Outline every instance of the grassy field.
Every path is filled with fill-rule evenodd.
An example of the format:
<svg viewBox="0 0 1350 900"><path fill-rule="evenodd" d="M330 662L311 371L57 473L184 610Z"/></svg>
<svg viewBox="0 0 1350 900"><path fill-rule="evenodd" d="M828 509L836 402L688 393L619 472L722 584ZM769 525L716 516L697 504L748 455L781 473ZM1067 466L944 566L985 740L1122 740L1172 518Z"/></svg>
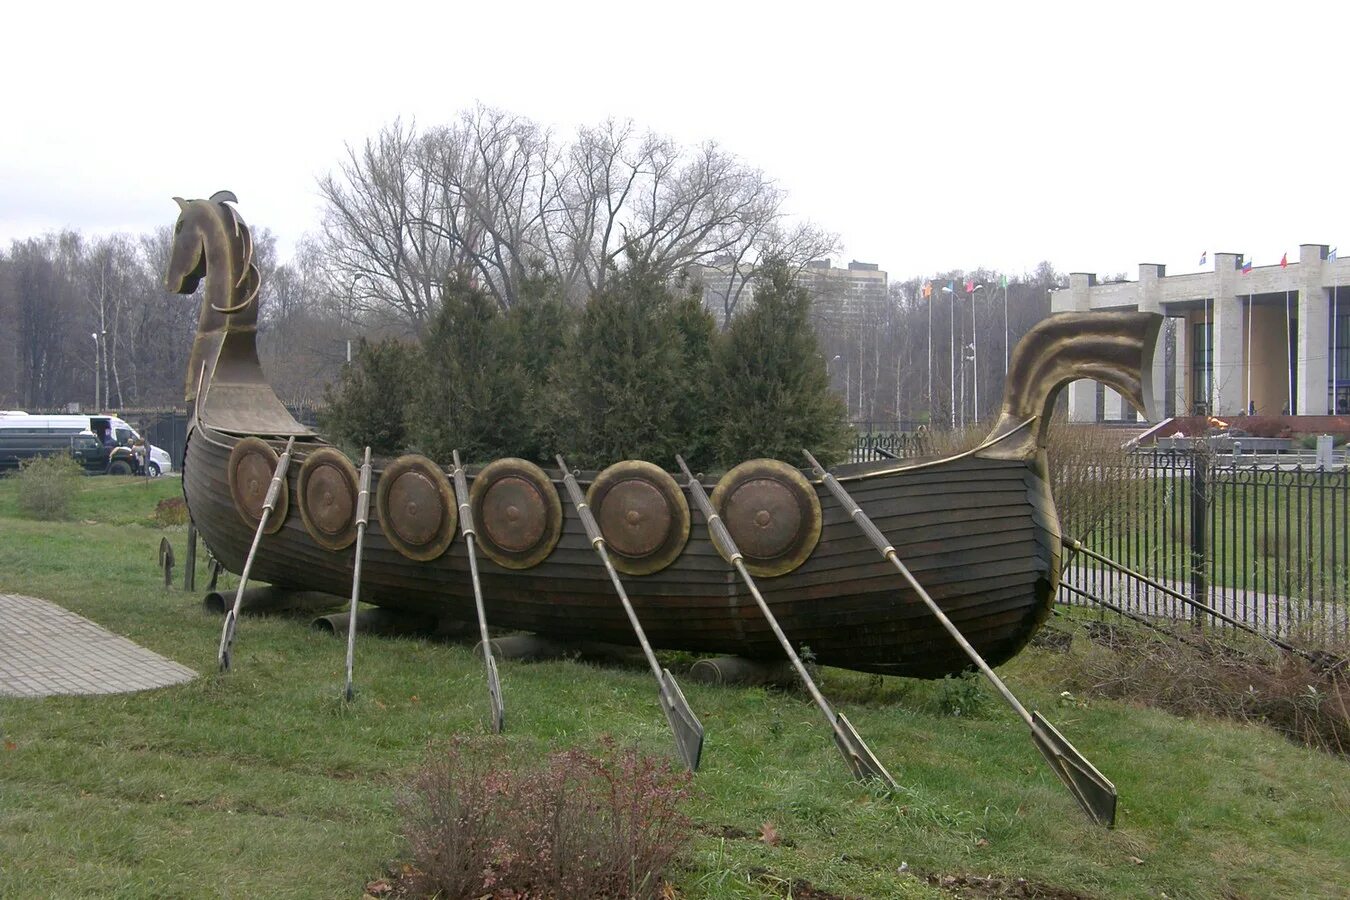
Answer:
<svg viewBox="0 0 1350 900"><path fill-rule="evenodd" d="M177 480L87 479L71 522L40 523L17 519L13 484L0 481L0 591L50 599L204 674L189 684L131 695L0 701L0 897L356 897L403 854L394 797L433 740L485 731L487 703L481 665L465 646L362 637L357 644L357 702L340 703L344 646L292 619L244 619L231 675L213 674L220 621L200 611L198 597L162 588L154 561L162 532L148 525L155 501L178 492ZM822 685L904 787L893 796L850 782L818 712L801 693L683 685L708 734L691 811L701 830L674 882L680 898L786 897L795 878L840 895L873 898L946 897L924 875L1010 875L1096 897L1342 897L1350 878L1350 773L1346 761L1293 746L1267 730L1169 715L1102 701L1085 705L1061 701L1054 652L1032 649L1002 669L1012 688L1049 717L1119 787L1119 827L1110 832L1090 825L1036 754L1019 721L982 686L972 711L965 681L926 683L825 670ZM505 760L539 756L556 746L594 748L603 733L661 755L673 752L649 672L566 662L529 664L502 663L508 734L482 740ZM754 838L771 821L784 841L773 847ZM167 531L183 559L185 531Z"/></svg>

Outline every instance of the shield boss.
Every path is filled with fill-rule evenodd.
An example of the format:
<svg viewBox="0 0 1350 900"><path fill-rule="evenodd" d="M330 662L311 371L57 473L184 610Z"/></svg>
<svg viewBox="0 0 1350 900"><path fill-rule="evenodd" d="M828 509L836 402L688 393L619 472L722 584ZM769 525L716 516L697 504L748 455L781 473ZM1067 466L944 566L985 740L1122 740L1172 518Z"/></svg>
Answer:
<svg viewBox="0 0 1350 900"><path fill-rule="evenodd" d="M227 467L228 484L234 505L244 522L251 528L256 528L261 518L265 498L279 458L275 450L258 437L246 437L233 448ZM287 515L289 493L284 483L265 531L270 534L280 529Z"/></svg>
<svg viewBox="0 0 1350 900"><path fill-rule="evenodd" d="M406 557L419 561L428 561L439 557L452 542L458 519L458 511L447 476L433 461L423 456L414 454L398 458L381 473L376 493L376 508L383 533L392 546Z"/></svg>
<svg viewBox="0 0 1350 900"><path fill-rule="evenodd" d="M814 488L798 470L777 460L760 459L746 462L734 468L724 476L712 494L712 502L744 557L747 569L756 576L771 577L792 571L808 558L818 542L822 525L821 508Z"/></svg>
<svg viewBox="0 0 1350 900"><path fill-rule="evenodd" d="M616 569L627 574L640 575L650 574L665 568L679 556L688 540L690 517L687 501L673 477L659 467L647 462L634 460L617 463L599 474L588 491L587 503L592 508Z"/></svg>
<svg viewBox="0 0 1350 900"><path fill-rule="evenodd" d="M298 483L298 493L302 518L309 534L321 546L334 551L346 549L356 538L355 513L358 489L358 473L349 459L334 448L322 448L308 456L301 467Z"/></svg>
<svg viewBox="0 0 1350 900"><path fill-rule="evenodd" d="M470 507L484 554L503 567L517 569L532 568L549 555L561 535L562 519L561 504L551 479L536 465L524 459L508 458L492 462L474 477L470 490Z"/></svg>

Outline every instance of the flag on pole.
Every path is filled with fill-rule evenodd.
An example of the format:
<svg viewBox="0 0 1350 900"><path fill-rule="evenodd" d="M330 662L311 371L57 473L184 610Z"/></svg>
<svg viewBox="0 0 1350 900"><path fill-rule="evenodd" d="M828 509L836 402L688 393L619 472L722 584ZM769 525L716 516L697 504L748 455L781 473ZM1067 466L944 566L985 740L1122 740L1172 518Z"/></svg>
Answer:
<svg viewBox="0 0 1350 900"><path fill-rule="evenodd" d="M975 288L975 284L973 279L967 279L965 283L965 290L968 294L973 292Z"/></svg>
<svg viewBox="0 0 1350 900"><path fill-rule="evenodd" d="M1244 260L1241 270L1242 274L1245 275L1250 274L1252 270L1252 263L1250 259Z"/></svg>
<svg viewBox="0 0 1350 900"><path fill-rule="evenodd" d="M1000 287L1006 290L1008 286L1008 280L1006 275L1002 275L1001 278Z"/></svg>
<svg viewBox="0 0 1350 900"><path fill-rule="evenodd" d="M955 280L950 280L947 288L948 292L954 294L955 292Z"/></svg>
<svg viewBox="0 0 1350 900"><path fill-rule="evenodd" d="M922 296L926 299L931 298L932 292L932 282L925 282L922 288Z"/></svg>
<svg viewBox="0 0 1350 900"><path fill-rule="evenodd" d="M1337 259L1337 247L1333 247L1329 249L1328 260L1330 262L1335 262Z"/></svg>
<svg viewBox="0 0 1350 900"><path fill-rule="evenodd" d="M1207 264L1207 251L1202 251L1202 253L1199 261L1199 265L1203 266Z"/></svg>
<svg viewBox="0 0 1350 900"><path fill-rule="evenodd" d="M1287 268L1288 262L1287 255L1287 251L1282 256L1280 263L1281 268Z"/></svg>

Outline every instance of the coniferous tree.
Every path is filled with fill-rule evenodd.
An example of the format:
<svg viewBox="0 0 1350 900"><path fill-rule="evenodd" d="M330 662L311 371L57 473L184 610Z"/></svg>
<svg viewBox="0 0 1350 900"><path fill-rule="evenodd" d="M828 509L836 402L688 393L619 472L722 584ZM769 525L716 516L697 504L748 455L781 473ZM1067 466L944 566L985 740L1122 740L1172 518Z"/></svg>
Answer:
<svg viewBox="0 0 1350 900"><path fill-rule="evenodd" d="M810 319L811 298L809 292L795 282L789 268L780 262L771 262L762 267L756 283L754 308L733 320L716 351L713 408L718 425L714 446L718 463L728 467L753 457L773 457L797 466L803 465L801 449L810 449L826 466L843 458L849 436L843 401L830 390L828 375Z"/></svg>
<svg viewBox="0 0 1350 900"><path fill-rule="evenodd" d="M407 406L411 398L414 373L419 367L420 349L391 339L373 343L360 339L354 362L343 368L336 386L329 386L325 392L325 410L321 416L321 427L340 442L356 449L370 446L375 454L394 455L407 445Z"/></svg>
<svg viewBox="0 0 1350 900"><path fill-rule="evenodd" d="M558 400L556 388L567 347L576 323L575 309L568 304L556 278L539 274L522 282L520 295L508 314L508 324L515 334L521 368L526 380L522 409L526 432L516 455L539 462L552 463L553 455L562 447L561 436L570 429L554 407Z"/></svg>
<svg viewBox="0 0 1350 900"><path fill-rule="evenodd" d="M690 428L702 413L691 408L691 375L689 367L708 351L696 349L703 337L713 334L710 318L705 327L681 297L671 293L665 279L645 265L635 254L630 254L628 267L614 274L604 289L593 296L585 308L555 385L553 408L561 443L567 448L570 463L601 467L623 459L643 459L672 468L675 453L689 453L696 440Z"/></svg>
<svg viewBox="0 0 1350 900"><path fill-rule="evenodd" d="M409 436L413 445L435 460L447 461L456 448L464 461L483 462L520 453L527 430L523 412L527 381L520 359L518 338L508 319L501 314L495 301L485 292L457 278L445 286L442 303L423 340L423 367L418 373L409 418Z"/></svg>

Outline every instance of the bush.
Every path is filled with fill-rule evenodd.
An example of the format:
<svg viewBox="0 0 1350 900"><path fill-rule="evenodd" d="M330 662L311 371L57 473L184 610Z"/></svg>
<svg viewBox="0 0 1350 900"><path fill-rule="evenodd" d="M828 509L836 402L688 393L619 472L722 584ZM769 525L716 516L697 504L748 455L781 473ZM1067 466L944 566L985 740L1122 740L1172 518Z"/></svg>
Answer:
<svg viewBox="0 0 1350 900"><path fill-rule="evenodd" d="M185 500L181 497L171 497L158 501L153 516L153 520L156 527L163 528L187 525L189 515Z"/></svg>
<svg viewBox="0 0 1350 900"><path fill-rule="evenodd" d="M1350 646L1334 646L1312 653L1317 663L1295 654L1277 652L1263 644L1224 638L1215 633L1196 633L1187 625L1161 632L1146 632L1123 623L1107 629L1095 622L1093 630L1078 632L1090 640L1077 642L1066 664L1066 683L1074 692L1144 703L1182 716L1204 715L1265 724L1298 743L1339 755L1350 755L1350 672L1340 660L1350 652Z"/></svg>
<svg viewBox="0 0 1350 900"><path fill-rule="evenodd" d="M76 494L80 491L83 468L67 454L23 460L16 476L19 482L18 497L19 510L25 515L39 520L54 520L68 518L70 505Z"/></svg>
<svg viewBox="0 0 1350 900"><path fill-rule="evenodd" d="M672 469L675 455L696 453L707 425L707 408L703 407L709 343L716 333L711 318L697 300L672 292L663 279L633 254L626 269L614 273L604 290L590 297L552 389L553 431L564 437L560 444L570 463L599 468L625 459L643 459Z"/></svg>
<svg viewBox="0 0 1350 900"><path fill-rule="evenodd" d="M496 302L486 292L460 280L453 280L444 289L442 306L422 342L425 366L418 376L410 411L410 439L417 448L438 461L449 461L453 450L459 449L465 462L520 455L528 430L523 416L528 383L521 358L520 343L510 321L499 312Z"/></svg>
<svg viewBox="0 0 1350 900"><path fill-rule="evenodd" d="M733 321L716 350L712 418L718 425L713 441L718 462L727 468L754 457L773 457L797 466L803 465L802 448L810 449L826 467L844 458L850 439L843 400L830 390L828 375L810 319L811 298L808 291L796 283L786 264L771 262L762 267L756 283L754 308Z"/></svg>
<svg viewBox="0 0 1350 900"><path fill-rule="evenodd" d="M325 391L325 410L321 417L321 427L340 441L358 449L369 445L376 454L391 455L402 450L407 444L406 416L419 356L418 349L393 339L372 343L363 339L359 342L355 361L343 368L336 389L330 388Z"/></svg>
<svg viewBox="0 0 1350 900"><path fill-rule="evenodd" d="M432 753L399 803L412 859L411 887L418 895L451 899L490 896L516 896L536 898L652 898L660 896L663 872L690 840L690 821L678 810L688 793L689 774L673 772L668 763L630 749L618 751L609 742L599 757L576 750L553 753L542 767L515 771L500 764L498 742L474 744L459 738Z"/></svg>

